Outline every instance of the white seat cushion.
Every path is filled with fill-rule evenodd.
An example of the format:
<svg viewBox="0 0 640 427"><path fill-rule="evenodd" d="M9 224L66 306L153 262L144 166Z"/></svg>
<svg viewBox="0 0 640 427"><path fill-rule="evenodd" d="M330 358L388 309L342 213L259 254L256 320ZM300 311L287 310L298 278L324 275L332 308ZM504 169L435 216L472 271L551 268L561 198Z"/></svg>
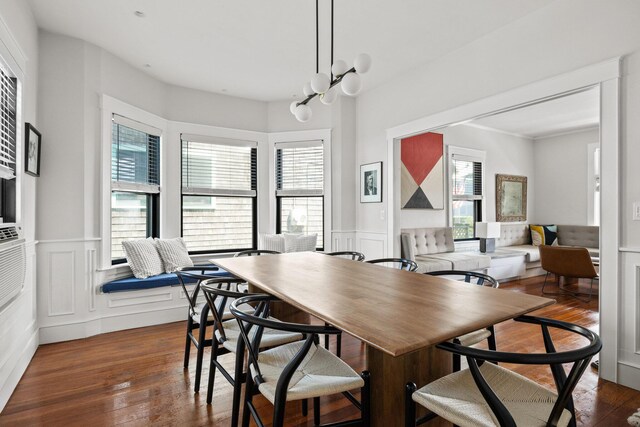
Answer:
<svg viewBox="0 0 640 427"><path fill-rule="evenodd" d="M450 262L453 270L472 271L487 268L490 266L491 260L490 256L461 252L448 252L446 253L441 253L428 255L428 257L438 260Z"/></svg>
<svg viewBox="0 0 640 427"><path fill-rule="evenodd" d="M475 383L469 370L467 369L443 377L425 386L413 393L412 397L414 401L455 424L464 427L494 427L499 425L490 408ZM479 368L483 376L494 392L510 413L518 427L544 427L558 395L538 384L516 373L491 363L485 363ZM571 418L571 412L564 410L557 426L567 426Z"/></svg>
<svg viewBox="0 0 640 427"><path fill-rule="evenodd" d="M487 329L483 329L474 331L456 338L462 346L470 346L478 343L486 339L491 336L491 332Z"/></svg>
<svg viewBox="0 0 640 427"><path fill-rule="evenodd" d="M513 246L509 246L504 249L517 251L522 252L526 254L526 259L525 257L526 262L536 262L540 260L539 250L537 246L529 245L517 245Z"/></svg>
<svg viewBox="0 0 640 427"><path fill-rule="evenodd" d="M440 259L436 259L429 256L422 255L418 255L415 257L415 261L418 265L418 269L415 271L419 273L424 273L436 271L447 270L451 270L453 265L451 261L444 260Z"/></svg>
<svg viewBox="0 0 640 427"><path fill-rule="evenodd" d="M265 328L263 331L263 335L260 344L260 348L268 348L301 340L303 334ZM240 331L240 327L237 321L234 319L223 322L223 328L225 333L226 341L222 342L223 347L232 352L236 351L238 338L239 340L241 336ZM219 330L216 329L215 334L217 339L219 340L221 335ZM250 333L250 338L253 338L255 332ZM256 331L257 327L253 326L251 330ZM278 319L268 318L273 321Z"/></svg>
<svg viewBox="0 0 640 427"><path fill-rule="evenodd" d="M364 385L364 381L352 368L339 358L322 347L313 345L293 375L289 384L286 401L289 401L329 395L360 388ZM293 358L303 344L303 341L288 344L261 352L259 356L259 361L262 377L265 382L259 385L259 390L270 402L274 404L276 386L279 378L284 368ZM251 368L254 376L255 374L253 364Z"/></svg>

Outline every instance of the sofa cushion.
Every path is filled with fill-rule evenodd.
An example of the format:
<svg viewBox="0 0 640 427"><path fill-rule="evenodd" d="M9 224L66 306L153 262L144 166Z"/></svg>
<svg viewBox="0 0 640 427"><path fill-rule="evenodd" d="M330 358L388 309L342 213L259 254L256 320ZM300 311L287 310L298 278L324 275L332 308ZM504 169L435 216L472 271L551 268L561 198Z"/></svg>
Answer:
<svg viewBox="0 0 640 427"><path fill-rule="evenodd" d="M276 251L281 253L285 253L285 242L284 235L280 234L266 234L260 233L258 237L258 250L269 250Z"/></svg>
<svg viewBox="0 0 640 427"><path fill-rule="evenodd" d="M559 245L568 246L574 246L590 248L599 248L599 226L567 225L558 225L557 228Z"/></svg>
<svg viewBox="0 0 640 427"><path fill-rule="evenodd" d="M449 270L453 269L453 265L451 261L441 259L437 259L427 255L416 255L415 261L418 266L417 273L424 273L443 270Z"/></svg>
<svg viewBox="0 0 640 427"><path fill-rule="evenodd" d="M532 262L536 262L540 260L539 250L537 246L529 245L518 245L510 246L505 249L523 252L526 255L525 260L528 263Z"/></svg>
<svg viewBox="0 0 640 427"><path fill-rule="evenodd" d="M307 235L299 234L284 234L284 241L285 243L284 248L284 252L296 252L311 251L315 251L316 246L317 242L317 233Z"/></svg>
<svg viewBox="0 0 640 427"><path fill-rule="evenodd" d="M556 246L558 245L557 232L557 225L530 225L531 237L532 244L535 246L547 245Z"/></svg>
<svg viewBox="0 0 640 427"><path fill-rule="evenodd" d="M101 286L101 291L105 293L149 289L167 286L175 286L181 284L175 273L165 273L143 279L132 277L128 277L105 283ZM213 277L232 277L232 275L226 271L213 266L212 265L211 270L205 270L204 273ZM183 277L186 284L191 283L196 283L197 279L185 275Z"/></svg>
<svg viewBox="0 0 640 427"><path fill-rule="evenodd" d="M171 273L180 268L193 266L193 263L190 257L184 241L181 237L171 239L155 239L156 248L163 261L164 267L166 273Z"/></svg>
<svg viewBox="0 0 640 427"><path fill-rule="evenodd" d="M451 252L455 251L452 228L448 227L438 227L434 228L427 228L405 229L401 230L402 257L409 259L415 260L418 255L427 255L436 253Z"/></svg>
<svg viewBox="0 0 640 427"><path fill-rule="evenodd" d="M527 245L531 243L530 236L530 232L528 224L518 223L501 223L501 232L500 238L496 239L496 247L500 247L516 245Z"/></svg>
<svg viewBox="0 0 640 427"><path fill-rule="evenodd" d="M491 262L491 257L487 255L480 255L472 253L458 252L452 252L448 253L429 255L433 258L445 261L449 261L452 265L452 269L457 270L467 271L483 269L489 267Z"/></svg>

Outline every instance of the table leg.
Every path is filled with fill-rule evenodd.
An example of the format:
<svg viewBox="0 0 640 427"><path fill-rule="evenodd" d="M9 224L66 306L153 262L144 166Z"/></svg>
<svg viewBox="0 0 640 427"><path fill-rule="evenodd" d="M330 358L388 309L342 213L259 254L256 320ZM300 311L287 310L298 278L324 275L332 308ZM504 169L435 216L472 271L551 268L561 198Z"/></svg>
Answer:
<svg viewBox="0 0 640 427"><path fill-rule="evenodd" d="M397 427L404 426L404 392L406 383L410 381L421 387L427 383L450 373L452 368L452 358L450 353L431 347L400 356L395 357L367 345L367 364L371 377L371 426ZM429 422L429 426L449 426L452 425L439 417ZM423 415L425 411L418 407L418 414Z"/></svg>

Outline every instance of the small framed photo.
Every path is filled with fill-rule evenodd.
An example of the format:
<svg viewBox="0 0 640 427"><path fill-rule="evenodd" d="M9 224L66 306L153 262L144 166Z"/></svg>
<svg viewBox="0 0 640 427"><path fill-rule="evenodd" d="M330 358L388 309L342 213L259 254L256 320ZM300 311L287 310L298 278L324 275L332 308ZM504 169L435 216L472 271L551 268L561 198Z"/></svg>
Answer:
<svg viewBox="0 0 640 427"><path fill-rule="evenodd" d="M41 135L39 131L29 123L25 123L25 172L30 175L37 177L40 176L40 166L41 144Z"/></svg>
<svg viewBox="0 0 640 427"><path fill-rule="evenodd" d="M374 163L366 164L360 166L360 203L373 203L382 202L382 162L378 162Z"/></svg>

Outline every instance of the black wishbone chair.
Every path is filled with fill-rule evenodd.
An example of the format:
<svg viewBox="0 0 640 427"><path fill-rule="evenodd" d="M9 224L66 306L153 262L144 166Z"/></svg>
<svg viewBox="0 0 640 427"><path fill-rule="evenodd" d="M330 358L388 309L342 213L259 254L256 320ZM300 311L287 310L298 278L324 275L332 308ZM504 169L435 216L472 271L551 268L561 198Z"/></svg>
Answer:
<svg viewBox="0 0 640 427"><path fill-rule="evenodd" d="M528 316L520 316L514 321L540 325L546 353L508 353L467 347L450 342L441 343L436 347L468 358L469 368L443 377L417 390L415 384L409 382L406 387L405 406L406 426L414 426L438 415L461 427L492 426L510 427L523 426L576 426L572 393L592 357L600 351L602 344L597 334L581 326L557 320ZM530 365L549 365L555 382L557 394L527 378L496 364L497 362ZM580 348L561 352L556 351L549 328L561 329L586 338L589 343ZM433 412L416 421L416 402ZM564 371L563 364L571 364L569 375Z"/></svg>
<svg viewBox="0 0 640 427"><path fill-rule="evenodd" d="M414 261L402 258L383 258L381 259L377 259L366 261L367 263L376 264L382 264L391 267L399 269L413 272L417 270L418 266Z"/></svg>
<svg viewBox="0 0 640 427"><path fill-rule="evenodd" d="M212 340L206 338L206 327L212 325L214 320L212 315L206 302L199 303L197 301L202 281L213 278L220 278L220 271L218 267L212 266L193 266L191 267L184 267L175 271L184 292L189 305L188 310L187 327L184 360L184 368L188 369L191 345L193 344L197 350L194 392L199 392L199 388L201 380L202 361L205 347L211 346ZM196 282L193 289L190 293L186 285ZM233 318L231 313L227 311L224 316L227 319ZM196 338L193 333L194 329L198 329L198 337ZM231 276L227 274L227 279Z"/></svg>
<svg viewBox="0 0 640 427"><path fill-rule="evenodd" d="M207 396L207 403L211 405L216 371L217 369L234 388L233 397L231 427L237 427L240 408L240 399L241 385L245 380L246 375L243 371L244 351L244 344L240 336L239 325L235 319L226 320L225 311L231 302L247 294L237 290L237 286L245 282L240 279L222 280L216 279L202 281L201 288L207 300L209 307L216 307L212 311L214 318L213 328L214 332L211 354ZM266 348L301 340L304 336L300 333L267 329L263 333L259 348ZM219 356L228 353L236 353L234 373L230 374L218 361ZM245 304L241 304L236 308L244 312L253 312L254 308ZM278 320L270 318L271 322Z"/></svg>
<svg viewBox="0 0 640 427"><path fill-rule="evenodd" d="M450 279L470 284L495 288L499 287L498 281L492 277L483 273L466 271L452 270L445 270L424 273L433 276L443 276ZM486 339L490 350L497 350L495 331L494 325L487 328L475 331L469 333L453 339L453 343L469 346L477 344ZM453 370L458 372L461 368L461 361L460 356L454 353L453 356Z"/></svg>
<svg viewBox="0 0 640 427"><path fill-rule="evenodd" d="M364 261L365 257L362 253L355 251L337 251L335 252L326 252L325 255L342 257L356 261Z"/></svg>
<svg viewBox="0 0 640 427"><path fill-rule="evenodd" d="M359 375L341 359L322 347L318 345L318 335L336 334L340 331L330 326L308 325L274 321L268 318L270 301L278 301L275 297L267 295L251 295L235 300L230 308L237 320L248 352L248 373L245 388L245 401L243 407L243 427L249 427L250 415L259 426L263 425L252 398L255 391L259 392L274 405L273 426L280 427L284 426L285 406L288 401L313 399L315 408L314 415L314 425L319 425L320 421L319 406L320 396L342 393L361 411L360 419L331 424L332 427L354 425L369 426L369 375L366 371ZM266 329L304 334L304 340L261 351L261 342L264 338ZM255 305L255 311L252 315L239 310L241 304ZM357 400L348 390L361 389L361 401Z"/></svg>
<svg viewBox="0 0 640 427"><path fill-rule="evenodd" d="M281 254L281 252L271 250L257 249L249 249L251 250L246 250L238 252L233 256L236 257L247 256L251 256L270 255Z"/></svg>

